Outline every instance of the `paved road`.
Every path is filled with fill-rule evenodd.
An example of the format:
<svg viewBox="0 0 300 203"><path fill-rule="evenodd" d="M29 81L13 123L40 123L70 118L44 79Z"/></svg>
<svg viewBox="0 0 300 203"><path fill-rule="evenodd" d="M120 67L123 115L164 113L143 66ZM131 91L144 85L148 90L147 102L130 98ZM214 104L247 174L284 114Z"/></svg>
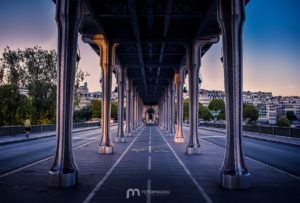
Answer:
<svg viewBox="0 0 300 203"><path fill-rule="evenodd" d="M190 175L185 171L178 160L174 155L166 140L159 132L157 127L145 126L140 132L136 140L125 155L111 173L102 185L90 193L91 194L84 202L169 202L207 202L195 184L191 179ZM151 191L151 197L146 193ZM116 187L116 182L119 185Z"/></svg>
<svg viewBox="0 0 300 203"><path fill-rule="evenodd" d="M243 151L246 156L264 163L292 174L300 177L300 148L292 146L281 144L260 140L248 138L243 137ZM199 129L199 135L202 139L210 142L222 147L225 147L225 133L219 133L211 131ZM185 134L188 134L188 127L184 127Z"/></svg>
<svg viewBox="0 0 300 203"><path fill-rule="evenodd" d="M42 163L4 177L0 180L0 202L82 202L86 203L91 202L191 202L268 202L300 202L300 197L298 193L300 186L300 182L294 178L247 159L245 164L251 169L253 188L246 191L233 191L221 189L218 184L218 173L224 157L224 150L217 146L204 141L216 138L224 141L224 135L214 133L210 131L200 133L205 137L201 141L204 154L197 156L186 155L185 150L187 139L181 144L174 143L174 137L169 137L165 134L161 134L156 126L142 126L133 137L128 137L126 143L114 143L114 153L110 155L97 154L97 143L92 143L74 151L77 164L80 170L78 186L66 189L51 188L47 186L47 176L48 168L52 160L47 160ZM76 133L73 141L79 145L94 139L93 131L84 132L84 136ZM268 148L254 145L254 147L261 148L268 152ZM42 151L35 147L36 152ZM187 135L188 128L184 128ZM52 155L54 146L50 150ZM23 159L21 153L19 160ZM51 144L54 145L54 139Z"/></svg>
<svg viewBox="0 0 300 203"><path fill-rule="evenodd" d="M55 147L55 136L52 137L44 138L23 142L4 145L0 146L0 174L10 171L40 160L53 155ZM96 129L94 130L80 132L73 134L73 147L76 147L99 138L102 129ZM117 126L113 126L111 129L116 132Z"/></svg>

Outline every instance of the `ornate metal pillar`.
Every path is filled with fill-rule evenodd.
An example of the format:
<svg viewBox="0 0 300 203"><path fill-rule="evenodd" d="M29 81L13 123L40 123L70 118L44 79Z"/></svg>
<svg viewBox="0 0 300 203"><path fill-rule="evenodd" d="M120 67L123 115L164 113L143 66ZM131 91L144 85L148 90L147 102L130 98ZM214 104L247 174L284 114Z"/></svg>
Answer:
<svg viewBox="0 0 300 203"><path fill-rule="evenodd" d="M128 78L127 79L127 74L125 74L126 76L126 124L125 135L127 136L131 136L131 124L130 120L132 112L131 111L131 95L130 82ZM125 71L126 73L126 68Z"/></svg>
<svg viewBox="0 0 300 203"><path fill-rule="evenodd" d="M171 113L170 120L170 136L174 136L175 132L175 92L174 81L174 77L173 77L170 82L170 102L171 106L170 115Z"/></svg>
<svg viewBox="0 0 300 203"><path fill-rule="evenodd" d="M132 86L132 90L131 105L132 109L131 114L131 128L132 126L131 131L132 135L133 134L135 130L135 125L133 124L135 124L134 120L135 114L135 100L136 94L133 86L133 82L132 81L131 88Z"/></svg>
<svg viewBox="0 0 300 203"><path fill-rule="evenodd" d="M168 90L166 87L164 94L164 124L165 134L169 133L168 132Z"/></svg>
<svg viewBox="0 0 300 203"><path fill-rule="evenodd" d="M79 25L80 25L82 17L82 0L56 0L56 19L58 27L58 40L57 81L57 94L56 133L56 141L55 158L49 173L49 185L55 187L67 187L75 185L78 183L78 169L74 159L72 147L73 112L73 102L74 92L76 55Z"/></svg>
<svg viewBox="0 0 300 203"><path fill-rule="evenodd" d="M184 141L184 137L182 125L183 119L183 90L184 74L184 70L186 70L182 67L179 67L179 69L175 74L175 82L177 98L177 127L176 134L174 139L175 143L183 143Z"/></svg>
<svg viewBox="0 0 300 203"><path fill-rule="evenodd" d="M116 142L126 142L125 136L124 133L124 88L125 72L124 68L123 68L120 66L119 65L117 69L118 87L118 132L116 138Z"/></svg>
<svg viewBox="0 0 300 203"><path fill-rule="evenodd" d="M212 36L208 36L204 38L198 40L188 47L187 52L187 65L189 77L189 110L190 132L190 136L186 151L188 155L189 154L201 154L201 150L199 141L198 136L198 109L199 105L198 98L199 94L198 85L199 71L201 64L201 50L204 45L210 43L210 44L218 42L219 39L217 35Z"/></svg>
<svg viewBox="0 0 300 203"><path fill-rule="evenodd" d="M169 134L169 136L172 136L171 131L171 118L172 120L171 115L171 82L169 79L169 85L167 91L167 102L168 106L167 113L168 117L167 124L167 131Z"/></svg>
<svg viewBox="0 0 300 203"><path fill-rule="evenodd" d="M218 19L221 27L223 43L223 52L225 84L226 106L226 126L227 134L225 156L223 164L220 170L220 183L224 188L233 189L246 189L250 187L250 176L244 163L242 148L242 85L242 29L245 18L245 4L244 0L218 0L218 5L217 9Z"/></svg>
<svg viewBox="0 0 300 203"><path fill-rule="evenodd" d="M113 153L113 145L111 139L110 129L111 111L111 97L112 75L112 70L115 65L115 53L118 43L111 44L106 40L102 34L95 35L84 35L83 38L84 42L93 43L99 46L100 52L100 62L102 73L102 134L99 145L99 153L105 154L109 154Z"/></svg>

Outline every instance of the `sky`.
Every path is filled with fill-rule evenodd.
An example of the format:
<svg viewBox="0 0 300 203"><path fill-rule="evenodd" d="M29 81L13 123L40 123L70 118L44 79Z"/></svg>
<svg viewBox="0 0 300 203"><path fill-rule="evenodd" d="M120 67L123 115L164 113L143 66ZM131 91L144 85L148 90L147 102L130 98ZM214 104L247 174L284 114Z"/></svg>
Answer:
<svg viewBox="0 0 300 203"><path fill-rule="evenodd" d="M300 0L289 0L285 1L279 0L251 0L246 7L246 20L243 29L243 89L253 91L264 91L271 92L275 95L290 96L295 95L300 96ZM9 46L13 49L31 47L38 45L48 50L57 48L57 30L55 18L55 4L50 0L0 0L0 55L3 51L4 47ZM224 79L223 66L220 60L222 44L221 40L218 44L212 46L210 50L202 57L202 64L200 70L202 81L201 88L212 90L224 90ZM81 40L79 35L79 46L81 55L80 66L84 72L88 72L89 76L84 80L88 82L88 87L90 91L100 91L99 79L100 75L99 58L91 48Z"/></svg>

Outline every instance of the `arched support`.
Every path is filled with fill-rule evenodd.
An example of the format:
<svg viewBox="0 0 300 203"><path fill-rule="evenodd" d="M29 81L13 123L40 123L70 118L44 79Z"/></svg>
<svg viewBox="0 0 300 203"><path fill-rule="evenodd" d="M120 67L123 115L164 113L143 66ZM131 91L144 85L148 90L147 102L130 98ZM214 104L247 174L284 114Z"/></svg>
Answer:
<svg viewBox="0 0 300 203"><path fill-rule="evenodd" d="M118 86L118 132L116 138L116 142L120 142L122 143L126 142L124 131L124 88L125 72L124 68L120 67L122 66L117 66L117 70Z"/></svg>
<svg viewBox="0 0 300 203"><path fill-rule="evenodd" d="M223 43L223 54L225 83L226 107L226 130L227 134L226 143L225 156L223 164L220 170L220 183L224 188L233 189L246 189L250 187L250 176L244 163L242 148L242 76L243 78L242 69L242 29L245 18L245 4L244 0L219 0L217 10L218 20L221 27Z"/></svg>
<svg viewBox="0 0 300 203"><path fill-rule="evenodd" d="M186 150L186 154L201 154L201 150L198 135L198 95L199 97L198 82L199 72L201 64L201 51L202 47L206 44L210 44L218 42L219 38L216 34L212 36L209 36L205 38L200 39L195 42L187 48L187 64L189 79L189 115L190 131L190 135L188 144Z"/></svg>
<svg viewBox="0 0 300 203"><path fill-rule="evenodd" d="M176 114L177 120L177 128L174 140L176 144L177 143L182 143L184 142L183 125L182 127L183 119L183 91L184 73L184 67L180 66L178 72L175 73L175 82L177 98L177 116Z"/></svg>
<svg viewBox="0 0 300 203"><path fill-rule="evenodd" d="M115 53L118 43L111 44L106 40L102 34L95 35L84 35L82 39L86 42L95 44L99 47L100 53L100 62L102 73L102 134L99 145L99 153L104 154L109 154L113 153L113 145L111 139L110 129L111 111L111 97L112 75L112 70L115 65Z"/></svg>
<svg viewBox="0 0 300 203"><path fill-rule="evenodd" d="M82 0L56 0L56 19L58 27L58 40L57 81L57 98L56 121L56 145L54 161L49 172L49 185L53 187L68 187L77 185L78 181L78 168L75 162L72 147L73 112L73 101L74 93L76 57L77 46L79 25L80 25L82 18Z"/></svg>

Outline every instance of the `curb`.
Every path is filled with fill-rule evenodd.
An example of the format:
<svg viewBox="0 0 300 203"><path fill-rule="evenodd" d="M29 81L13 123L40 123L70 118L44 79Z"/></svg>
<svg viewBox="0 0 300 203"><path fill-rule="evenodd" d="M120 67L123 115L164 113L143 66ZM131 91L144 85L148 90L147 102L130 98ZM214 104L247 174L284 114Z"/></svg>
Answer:
<svg viewBox="0 0 300 203"><path fill-rule="evenodd" d="M269 139L265 138L255 137L243 134L243 137L245 137L253 139L261 140L275 143L283 144L297 147L300 147L300 145L295 143L289 143L276 140ZM198 127L198 129L206 130L220 133L226 134L225 132L212 129L210 129Z"/></svg>
<svg viewBox="0 0 300 203"><path fill-rule="evenodd" d="M53 133L55 134L53 134L37 137L28 138L16 140L12 140L4 142L0 142L0 146L3 145L16 143L29 141L39 139L51 137L56 136L56 132ZM101 127L94 127L96 128L84 129L77 131L71 133L75 134L79 132L82 132L92 130L98 129L98 128L100 129Z"/></svg>

